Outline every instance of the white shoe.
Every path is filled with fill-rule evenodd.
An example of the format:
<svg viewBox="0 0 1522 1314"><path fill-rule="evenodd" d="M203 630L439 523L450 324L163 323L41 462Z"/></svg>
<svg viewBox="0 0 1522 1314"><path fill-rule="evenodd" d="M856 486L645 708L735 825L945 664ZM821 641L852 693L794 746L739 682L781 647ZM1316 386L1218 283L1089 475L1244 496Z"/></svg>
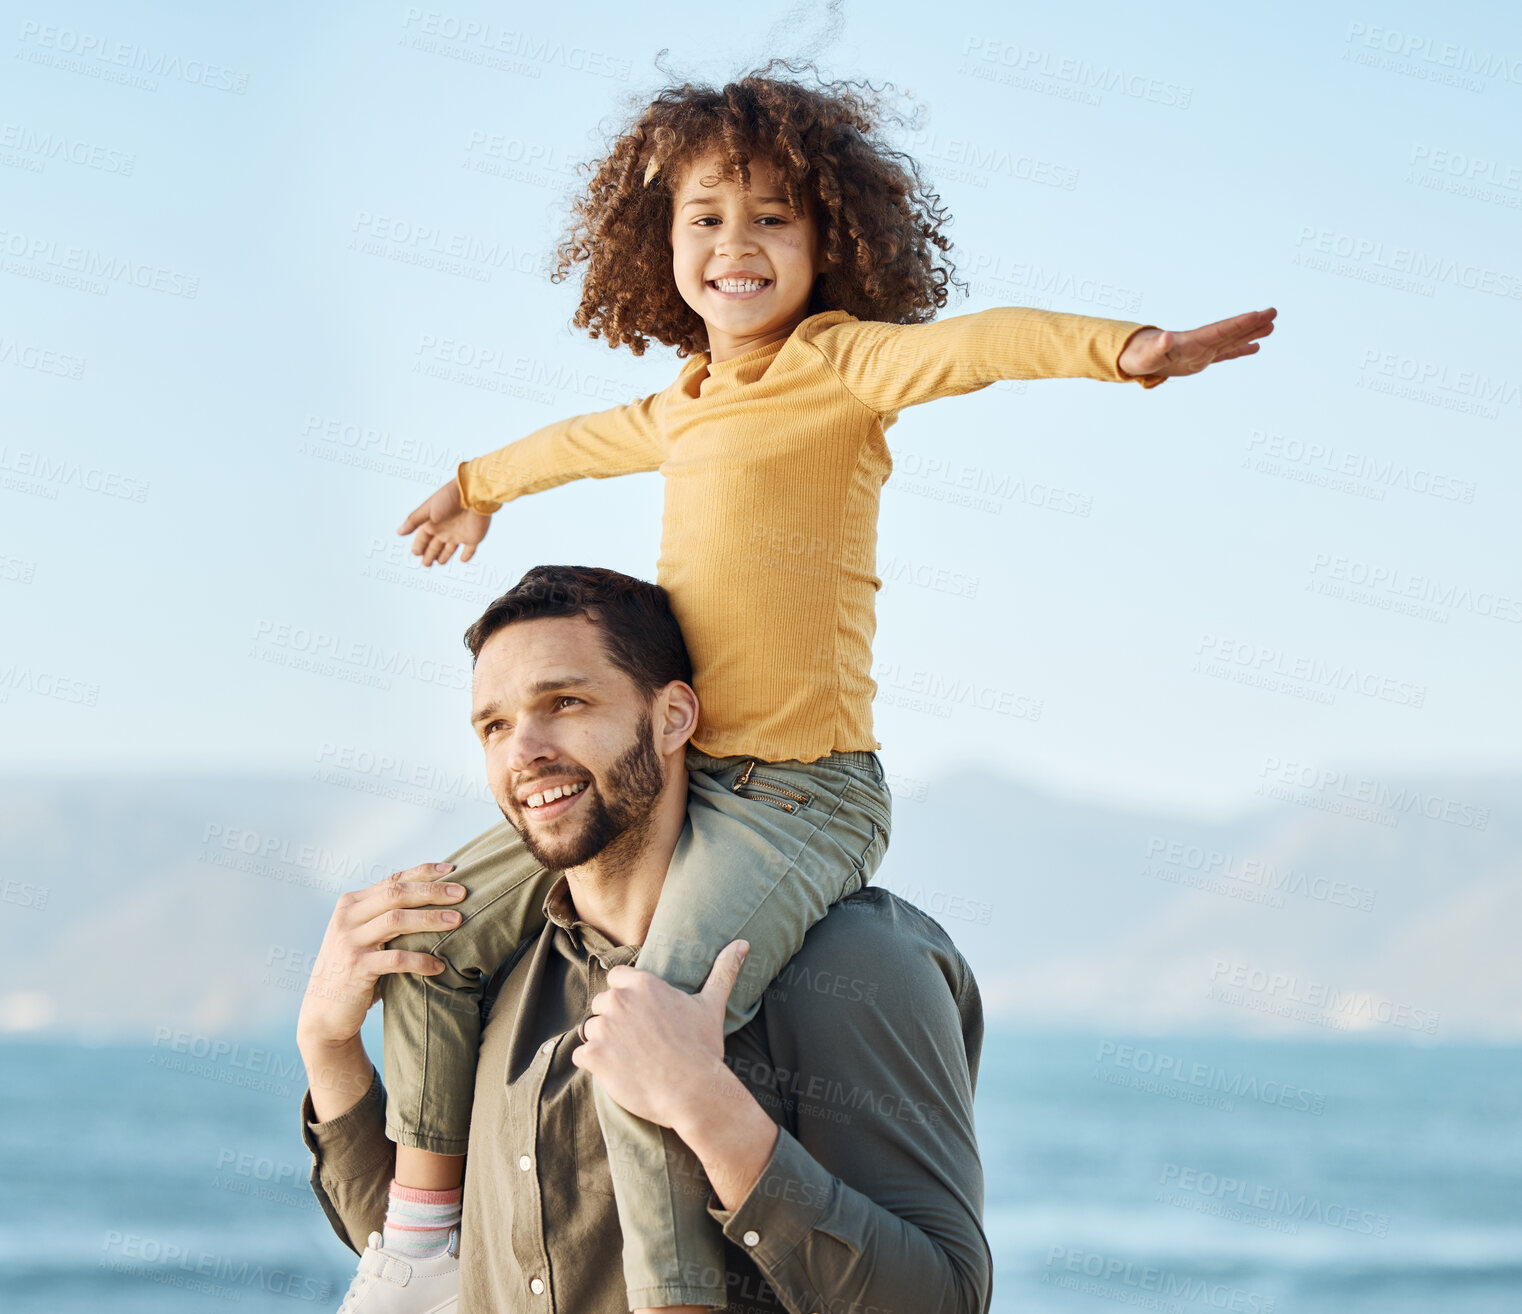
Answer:
<svg viewBox="0 0 1522 1314"><path fill-rule="evenodd" d="M353 1278L337 1314L453 1314L457 1310L459 1282L459 1232L453 1229L446 1252L428 1259L407 1258L383 1248L382 1233L372 1232Z"/></svg>

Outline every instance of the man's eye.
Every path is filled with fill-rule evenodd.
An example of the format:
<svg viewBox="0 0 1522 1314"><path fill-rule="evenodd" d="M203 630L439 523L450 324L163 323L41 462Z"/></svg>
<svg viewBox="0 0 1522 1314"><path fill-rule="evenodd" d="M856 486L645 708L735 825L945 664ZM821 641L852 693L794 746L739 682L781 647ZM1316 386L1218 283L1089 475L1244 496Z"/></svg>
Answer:
<svg viewBox="0 0 1522 1314"><path fill-rule="evenodd" d="M583 701L572 696L564 695L555 698L555 705L558 707L563 704L569 703L574 704L578 704Z"/></svg>

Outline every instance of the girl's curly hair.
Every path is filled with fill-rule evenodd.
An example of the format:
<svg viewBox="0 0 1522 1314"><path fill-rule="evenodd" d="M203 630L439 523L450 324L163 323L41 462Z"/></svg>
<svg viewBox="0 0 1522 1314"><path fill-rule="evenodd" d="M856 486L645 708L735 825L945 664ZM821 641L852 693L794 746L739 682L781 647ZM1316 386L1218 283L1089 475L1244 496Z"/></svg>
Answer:
<svg viewBox="0 0 1522 1314"><path fill-rule="evenodd" d="M752 157L770 158L796 218L810 198L828 268L816 278L807 313L841 309L862 320L924 323L946 304L954 273L942 227L950 220L937 194L927 189L912 158L876 139L882 95L868 84L840 82L806 86L795 80L804 69L775 60L719 90L689 83L663 89L593 169L593 179L574 202L571 225L557 252L552 281L561 282L576 263L587 263L573 324L641 356L651 339L676 348L679 357L708 348L705 324L681 297L672 274L671 224L674 192L687 165L712 153L721 154L748 189ZM769 76L781 65L790 80Z"/></svg>

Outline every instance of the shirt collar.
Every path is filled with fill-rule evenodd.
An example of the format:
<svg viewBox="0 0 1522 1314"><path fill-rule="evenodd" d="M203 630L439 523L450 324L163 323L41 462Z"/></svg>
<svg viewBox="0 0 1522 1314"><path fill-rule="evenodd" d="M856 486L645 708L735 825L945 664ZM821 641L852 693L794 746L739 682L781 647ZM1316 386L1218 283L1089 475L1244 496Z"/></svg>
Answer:
<svg viewBox="0 0 1522 1314"><path fill-rule="evenodd" d="M598 929L580 918L573 901L567 876L561 874L551 887L544 900L543 909L547 920L563 931L579 952L598 959L605 969L619 964L631 964L635 959L639 946L617 946Z"/></svg>

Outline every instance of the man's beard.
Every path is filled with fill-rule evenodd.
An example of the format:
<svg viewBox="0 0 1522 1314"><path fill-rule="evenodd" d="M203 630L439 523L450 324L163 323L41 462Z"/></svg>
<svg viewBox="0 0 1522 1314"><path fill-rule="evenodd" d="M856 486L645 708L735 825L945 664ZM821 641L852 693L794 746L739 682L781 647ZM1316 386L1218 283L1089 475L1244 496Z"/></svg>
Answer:
<svg viewBox="0 0 1522 1314"><path fill-rule="evenodd" d="M664 784L660 761L652 742L653 723L648 712L644 712L631 745L606 772L607 796L595 781L588 784L579 807L582 816L578 833L547 839L541 838L503 809L504 816L519 830L526 851L547 870L559 871L580 866L599 856L629 859L642 850L650 830L654 808Z"/></svg>

